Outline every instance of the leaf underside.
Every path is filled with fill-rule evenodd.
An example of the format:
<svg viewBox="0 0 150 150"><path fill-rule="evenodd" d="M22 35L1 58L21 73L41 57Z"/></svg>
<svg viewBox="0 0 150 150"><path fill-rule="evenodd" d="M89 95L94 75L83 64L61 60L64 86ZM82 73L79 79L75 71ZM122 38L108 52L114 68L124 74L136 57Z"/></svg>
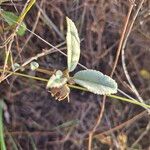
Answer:
<svg viewBox="0 0 150 150"><path fill-rule="evenodd" d="M63 73L59 70L56 72L57 73L52 75L47 83L46 89L47 87L47 89L50 88L57 88L61 87L67 83L67 78L63 77Z"/></svg>
<svg viewBox="0 0 150 150"><path fill-rule="evenodd" d="M30 63L30 69L34 71L35 70L39 67L39 64L37 62L33 61Z"/></svg>
<svg viewBox="0 0 150 150"><path fill-rule="evenodd" d="M67 53L68 59L67 57L68 70L69 72L73 71L76 67L78 63L80 55L80 40L79 38L77 29L75 25L72 20L67 17L66 16L67 24L67 34L66 38L67 46Z"/></svg>
<svg viewBox="0 0 150 150"><path fill-rule="evenodd" d="M85 70L77 72L74 76L73 78L76 83L77 84L82 86L89 90L91 92L97 94L103 95L107 95L117 93L117 83L113 79L108 76L103 74L103 73L100 72L95 70L92 70L88 69L90 70Z"/></svg>

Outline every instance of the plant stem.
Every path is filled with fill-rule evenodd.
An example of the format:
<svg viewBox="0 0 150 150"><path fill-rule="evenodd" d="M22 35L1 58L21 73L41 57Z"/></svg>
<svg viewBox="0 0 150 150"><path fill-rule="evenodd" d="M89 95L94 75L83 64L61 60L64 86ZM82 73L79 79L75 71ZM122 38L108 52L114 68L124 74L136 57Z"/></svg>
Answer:
<svg viewBox="0 0 150 150"><path fill-rule="evenodd" d="M31 76L29 75L16 72L9 71L5 70L6 73L10 73L14 75L20 76L33 79L46 82L49 80L47 79L46 79L38 77ZM0 72L3 72L3 69L0 69Z"/></svg>
<svg viewBox="0 0 150 150"><path fill-rule="evenodd" d="M143 107L150 108L150 105L141 103L137 101L136 102L136 98L134 102L133 99L130 99L122 97L115 95L106 95L109 97L120 100L126 102L127 102L138 105ZM6 73L10 73L14 75L20 76L33 79L36 80L43 81L44 82L48 82L48 79L46 79L38 77L31 76L29 75L16 72L9 71L5 71ZM86 88L74 85L69 85L71 84L67 85L71 88L77 89L80 90L89 92ZM0 69L0 72L3 72L3 69Z"/></svg>
<svg viewBox="0 0 150 150"><path fill-rule="evenodd" d="M4 139L4 135L3 132L4 134L3 129L3 109L1 105L0 107L0 149L2 150L6 150L6 147Z"/></svg>
<svg viewBox="0 0 150 150"><path fill-rule="evenodd" d="M122 101L127 102L141 106L145 108L145 107L150 109L150 105L144 103L138 102L135 98L135 101L132 100L127 98L122 97L115 95L106 95L109 97L117 99Z"/></svg>

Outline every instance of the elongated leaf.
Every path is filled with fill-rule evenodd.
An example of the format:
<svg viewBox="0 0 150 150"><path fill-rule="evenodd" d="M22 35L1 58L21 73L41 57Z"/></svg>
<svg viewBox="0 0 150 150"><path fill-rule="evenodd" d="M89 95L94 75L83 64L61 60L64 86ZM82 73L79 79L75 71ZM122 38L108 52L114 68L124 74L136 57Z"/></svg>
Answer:
<svg viewBox="0 0 150 150"><path fill-rule="evenodd" d="M63 77L63 75L62 71L58 70L55 74L52 75L47 83L46 89L47 87L47 89L50 88L57 88L61 87L65 84L67 83L67 78Z"/></svg>
<svg viewBox="0 0 150 150"><path fill-rule="evenodd" d="M66 38L67 46L67 51L68 61L67 59L68 66L68 70L69 72L73 71L76 67L79 60L80 54L80 40L79 38L77 29L75 25L72 20L67 17L66 16L67 24L67 34Z"/></svg>
<svg viewBox="0 0 150 150"><path fill-rule="evenodd" d="M14 13L7 11L2 10L1 13L2 16L7 23L11 26L15 25L18 20L19 17L14 14ZM25 23L22 22L19 28L18 29L17 34L21 36L23 36L24 35L26 30L26 26Z"/></svg>
<svg viewBox="0 0 150 150"><path fill-rule="evenodd" d="M114 93L118 92L117 91L117 83L113 79L106 75L105 75L98 71L94 70L82 70L84 71L80 71L75 74L73 78L76 83L84 87L89 90L89 91L94 93L97 94L104 95L108 95Z"/></svg>
<svg viewBox="0 0 150 150"><path fill-rule="evenodd" d="M6 150L6 147L4 137L4 133L3 120L3 108L5 104L4 103L0 98L0 149L2 150Z"/></svg>

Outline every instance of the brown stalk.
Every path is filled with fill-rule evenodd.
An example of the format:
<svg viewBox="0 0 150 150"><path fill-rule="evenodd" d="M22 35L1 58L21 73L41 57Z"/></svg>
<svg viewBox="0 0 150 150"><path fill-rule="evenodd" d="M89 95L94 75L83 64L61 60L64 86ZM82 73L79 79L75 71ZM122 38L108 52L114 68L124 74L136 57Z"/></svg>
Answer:
<svg viewBox="0 0 150 150"><path fill-rule="evenodd" d="M110 76L112 77L116 68L116 67L118 63L119 58L121 51L122 47L125 37L127 29L129 23L129 19L131 15L131 13L133 9L134 5L130 3L130 5L126 20L123 28L123 33L122 31L121 37L117 51L116 57L115 60L112 71L111 70L111 74ZM92 143L93 135L95 132L101 121L102 117L104 113L105 107L106 96L104 96L103 99L102 105L100 105L101 110L96 123L94 127L90 133L89 132L89 137L88 150L92 150Z"/></svg>

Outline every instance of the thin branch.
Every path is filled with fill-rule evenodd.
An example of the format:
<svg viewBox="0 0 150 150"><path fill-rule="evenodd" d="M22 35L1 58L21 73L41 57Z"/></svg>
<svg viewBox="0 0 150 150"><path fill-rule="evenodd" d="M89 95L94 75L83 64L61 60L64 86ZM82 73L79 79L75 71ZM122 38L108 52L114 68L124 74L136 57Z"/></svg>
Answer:
<svg viewBox="0 0 150 150"><path fill-rule="evenodd" d="M129 27L127 33L126 31L126 35L124 41L122 45L122 64L124 71L124 72L129 83L137 97L142 103L143 101L135 87L130 77L126 67L125 60L125 51L124 53L127 41L128 38L130 34L134 23L141 8L144 2L144 0L142 0L139 5L136 12L135 11L135 15L134 15Z"/></svg>
<svg viewBox="0 0 150 150"><path fill-rule="evenodd" d="M117 50L117 52L114 64L112 69L111 74L110 76L112 77L116 68L119 58L121 51L122 46L124 39L127 28L129 21L129 19L131 15L132 10L134 5L130 5L130 6L127 16L124 26L120 41L119 46ZM92 150L92 141L93 135L96 130L96 129L100 123L104 112L105 106L106 96L104 96L103 99L102 106L100 106L101 110L97 120L96 124L93 129L89 134L89 139L88 150Z"/></svg>
<svg viewBox="0 0 150 150"><path fill-rule="evenodd" d="M130 16L131 16L131 13L133 9L134 5L132 3L129 8L129 9L125 23L123 28L123 32L122 32L120 41L119 46L117 50L117 52L115 60L112 71L111 70L111 75L110 76L112 77L117 66L118 62L122 47L124 40L128 25Z"/></svg>
<svg viewBox="0 0 150 150"><path fill-rule="evenodd" d="M129 82L130 85L137 98L138 98L141 103L145 103L144 102L142 98L139 94L131 79L126 66L125 59L125 49L127 41L128 38L131 32L135 21L142 6L144 2L144 0L141 0L141 1L134 15L129 27L127 33L126 31L126 35L124 41L122 45L122 51L121 56L123 57L121 57L123 69L128 82ZM144 109L147 109L149 112L150 114L150 110L146 108ZM132 3L131 5L133 5Z"/></svg>

